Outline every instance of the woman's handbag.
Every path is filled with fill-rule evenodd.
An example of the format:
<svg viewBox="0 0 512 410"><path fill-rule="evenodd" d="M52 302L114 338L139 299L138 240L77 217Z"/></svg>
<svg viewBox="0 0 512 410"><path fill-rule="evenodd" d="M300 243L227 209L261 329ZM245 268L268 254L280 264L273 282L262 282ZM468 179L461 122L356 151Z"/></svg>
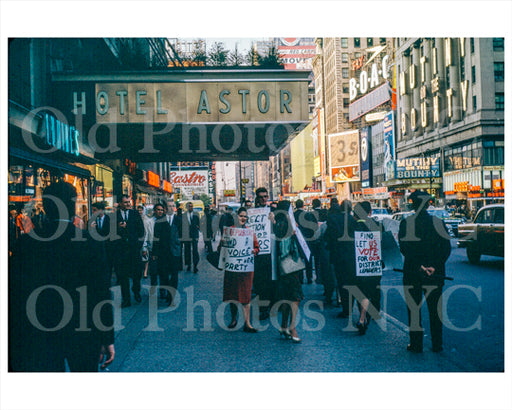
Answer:
<svg viewBox="0 0 512 410"><path fill-rule="evenodd" d="M279 259L279 263L280 271L281 275L287 275L305 269L305 264L302 258L301 258L295 242L292 238L288 238L288 239L281 241L280 245L281 255L286 255Z"/></svg>
<svg viewBox="0 0 512 410"><path fill-rule="evenodd" d="M214 267L219 270L223 270L219 268L219 264L220 254L221 247L219 246L220 247L216 250L218 251L208 253L206 257L207 261Z"/></svg>

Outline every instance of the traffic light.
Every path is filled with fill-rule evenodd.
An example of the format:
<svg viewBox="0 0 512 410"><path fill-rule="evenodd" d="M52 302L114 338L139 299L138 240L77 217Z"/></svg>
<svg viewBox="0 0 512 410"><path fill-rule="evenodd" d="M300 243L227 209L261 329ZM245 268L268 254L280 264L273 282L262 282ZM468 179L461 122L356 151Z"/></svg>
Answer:
<svg viewBox="0 0 512 410"><path fill-rule="evenodd" d="M245 197L246 193L246 190L245 185L242 185L241 190L241 197Z"/></svg>

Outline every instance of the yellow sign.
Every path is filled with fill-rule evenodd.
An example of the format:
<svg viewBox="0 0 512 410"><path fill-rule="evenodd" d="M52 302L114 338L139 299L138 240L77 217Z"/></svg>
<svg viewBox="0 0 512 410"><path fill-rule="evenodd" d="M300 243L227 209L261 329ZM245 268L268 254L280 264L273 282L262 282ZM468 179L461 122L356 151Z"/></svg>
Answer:
<svg viewBox="0 0 512 410"><path fill-rule="evenodd" d="M236 193L235 190L226 190L222 191L224 192L224 197L235 197Z"/></svg>
<svg viewBox="0 0 512 410"><path fill-rule="evenodd" d="M321 160L320 156L316 156L314 159L314 176L317 177L321 175Z"/></svg>

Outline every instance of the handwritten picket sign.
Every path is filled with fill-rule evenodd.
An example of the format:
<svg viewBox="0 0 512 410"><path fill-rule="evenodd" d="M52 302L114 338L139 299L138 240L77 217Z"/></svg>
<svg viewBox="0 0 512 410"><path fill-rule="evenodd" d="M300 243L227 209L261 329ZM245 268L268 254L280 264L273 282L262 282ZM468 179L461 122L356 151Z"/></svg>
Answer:
<svg viewBox="0 0 512 410"><path fill-rule="evenodd" d="M254 231L251 229L247 229L224 227L222 251L219 260L219 267L222 269L233 272L254 272L254 257L253 253L254 247Z"/></svg>
<svg viewBox="0 0 512 410"><path fill-rule="evenodd" d="M381 231L360 232L356 231L354 235L355 245L356 269L356 276L382 276L382 260L381 237Z"/></svg>
<svg viewBox="0 0 512 410"><path fill-rule="evenodd" d="M266 207L259 208L251 208L247 210L248 218L247 226L252 229L253 229L259 244L259 255L270 254L271 252L271 226L270 221L268 217L270 212L270 208Z"/></svg>
<svg viewBox="0 0 512 410"><path fill-rule="evenodd" d="M300 230L298 225L295 220L293 210L291 206L290 205L288 213L293 227L294 227L297 240L302 249L307 261L309 261L311 256L311 252L306 240L305 239Z"/></svg>

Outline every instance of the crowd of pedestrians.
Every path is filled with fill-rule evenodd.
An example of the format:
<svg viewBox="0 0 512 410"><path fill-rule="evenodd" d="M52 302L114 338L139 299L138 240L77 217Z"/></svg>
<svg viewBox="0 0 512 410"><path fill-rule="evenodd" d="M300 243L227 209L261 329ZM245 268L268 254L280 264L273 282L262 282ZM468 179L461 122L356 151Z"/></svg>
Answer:
<svg viewBox="0 0 512 410"><path fill-rule="evenodd" d="M115 358L112 301L110 290L113 271L122 293L121 309L131 306L131 293L136 303L142 303L141 280L149 275L152 293L159 289L159 296L168 307L172 305L178 288L180 271L199 273L198 241L202 232L206 253L219 252L223 246L223 227L247 228L248 212L254 205L248 200L235 212L228 207L219 215L207 205L202 219L194 210L192 203L187 203L185 213L165 202L155 203L151 217L142 205L133 210L130 197L122 196L113 213L105 214L105 203L94 203L86 227L76 223L75 207L76 191L69 183L57 182L45 189L43 196L43 205L32 219L14 209L9 209L9 368L14 371L63 371L66 363L71 371L97 371L100 356L104 368ZM323 286L325 303L341 305L340 318L352 318L353 300L357 303L359 315L354 324L363 336L371 320L380 318L380 276L356 276L355 232L379 232L382 239L383 226L370 217L372 210L369 201L353 204L345 199L340 205L334 197L328 209L322 208L319 199L313 201L311 210L305 210L303 201L297 201L294 208L288 200L270 204L267 188L256 189L254 208L268 208L272 242L271 253L260 254L256 235L253 241L254 271L241 273L225 270L222 300L230 305L231 320L227 329L237 329L239 304L243 315L243 331L256 334L259 330L251 324L251 303L258 303L259 321L265 321L275 312L281 316L279 335L297 344L302 341L296 329L297 314L304 296L302 287L315 282ZM421 316L410 306L418 306L424 292L429 310L434 352L442 351L442 320L440 310L436 308L441 299L445 263L450 253L449 237L442 222L425 212L427 196L418 190L410 197L415 214L400 223L399 244L404 257L404 285L409 316L410 338L409 352L422 352ZM26 311L35 297L33 311Z"/></svg>

